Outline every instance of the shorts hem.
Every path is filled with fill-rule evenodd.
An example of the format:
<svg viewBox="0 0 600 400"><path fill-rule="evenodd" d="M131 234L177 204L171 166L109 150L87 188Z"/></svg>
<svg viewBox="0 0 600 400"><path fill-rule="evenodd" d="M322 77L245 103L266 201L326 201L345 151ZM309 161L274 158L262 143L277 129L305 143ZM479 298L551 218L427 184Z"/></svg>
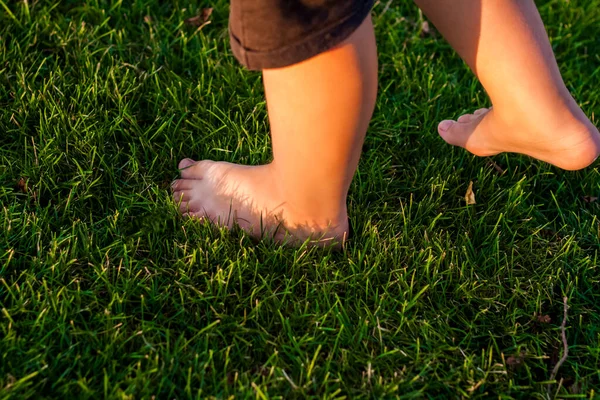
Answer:
<svg viewBox="0 0 600 400"><path fill-rule="evenodd" d="M341 19L334 24L313 34L307 38L303 38L301 41L276 49L265 51L259 51L245 48L242 43L232 32L229 28L230 44L233 54L240 63L250 70L259 70L286 67L306 60L333 48L341 43L351 35L363 22L369 14L373 5L374 1L368 1L364 7Z"/></svg>

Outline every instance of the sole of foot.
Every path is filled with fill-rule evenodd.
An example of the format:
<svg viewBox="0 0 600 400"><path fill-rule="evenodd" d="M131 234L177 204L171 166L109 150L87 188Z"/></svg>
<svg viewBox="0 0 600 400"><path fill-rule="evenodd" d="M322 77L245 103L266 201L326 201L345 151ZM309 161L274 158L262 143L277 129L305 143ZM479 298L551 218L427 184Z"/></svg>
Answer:
<svg viewBox="0 0 600 400"><path fill-rule="evenodd" d="M329 218L304 211L300 213L294 205L293 199L289 199L283 194L271 164L256 166L249 166L206 160L197 162L191 159L184 159L179 164L181 178L172 183L173 198L183 216L203 220L207 220L216 225L227 228L239 227L256 239L269 237L280 243L298 247L304 243L313 246L341 248L347 239L349 229L347 216L342 212L343 217Z"/></svg>

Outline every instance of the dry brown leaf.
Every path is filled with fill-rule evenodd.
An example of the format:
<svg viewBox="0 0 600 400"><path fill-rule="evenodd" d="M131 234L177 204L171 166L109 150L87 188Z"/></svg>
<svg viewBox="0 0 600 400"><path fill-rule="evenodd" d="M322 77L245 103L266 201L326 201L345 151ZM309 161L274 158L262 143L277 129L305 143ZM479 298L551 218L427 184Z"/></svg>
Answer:
<svg viewBox="0 0 600 400"><path fill-rule="evenodd" d="M37 201L37 193L35 189L36 188L31 188L28 183L28 178L26 177L20 177L15 186L16 190L21 193L28 194L33 201Z"/></svg>
<svg viewBox="0 0 600 400"><path fill-rule="evenodd" d="M437 34L435 28L427 20L423 20L420 25L420 29L419 36L422 38L430 37L435 38L437 38ZM419 23L410 23L415 27L417 27Z"/></svg>
<svg viewBox="0 0 600 400"><path fill-rule="evenodd" d="M185 24L197 27L199 27L206 23L209 19L213 11L213 8L203 8L200 15L189 18L185 20Z"/></svg>
<svg viewBox="0 0 600 400"><path fill-rule="evenodd" d="M524 358L511 356L506 359L506 364L509 366L514 366L522 364Z"/></svg>
<svg viewBox="0 0 600 400"><path fill-rule="evenodd" d="M537 318L538 322L547 324L551 322L551 317L548 315L538 315Z"/></svg>
<svg viewBox="0 0 600 400"><path fill-rule="evenodd" d="M203 19L205 22L208 21L208 20L211 15L213 11L213 8L204 8L202 11L201 15Z"/></svg>
<svg viewBox="0 0 600 400"><path fill-rule="evenodd" d="M583 197L584 202L589 203L593 203L597 201L598 199L598 197L590 196L586 196L588 195L584 196Z"/></svg>
<svg viewBox="0 0 600 400"><path fill-rule="evenodd" d="M473 187L473 183L474 182L470 181L467 191L465 195L465 198L467 205L471 205L476 204L475 193L474 195Z"/></svg>
<svg viewBox="0 0 600 400"><path fill-rule="evenodd" d="M428 21L423 21L423 22L421 26L421 37L423 37L428 36L431 32L430 27Z"/></svg>
<svg viewBox="0 0 600 400"><path fill-rule="evenodd" d="M199 27L202 24L200 16L195 16L190 18L189 18L184 21L187 25Z"/></svg>
<svg viewBox="0 0 600 400"><path fill-rule="evenodd" d="M506 360L506 365L510 367L517 367L521 366L524 362L525 356L525 352L521 352L519 355L513 356L509 356Z"/></svg>
<svg viewBox="0 0 600 400"><path fill-rule="evenodd" d="M27 193L27 178L25 177L21 177L17 183L16 186L17 190L22 193Z"/></svg>

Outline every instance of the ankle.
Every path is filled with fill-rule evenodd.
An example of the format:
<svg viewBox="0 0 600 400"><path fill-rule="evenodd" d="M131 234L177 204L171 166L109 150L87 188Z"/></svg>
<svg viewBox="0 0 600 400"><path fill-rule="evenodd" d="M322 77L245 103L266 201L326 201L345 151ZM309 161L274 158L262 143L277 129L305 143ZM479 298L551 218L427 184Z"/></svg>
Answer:
<svg viewBox="0 0 600 400"><path fill-rule="evenodd" d="M332 185L326 178L309 180L307 175L302 175L297 179L283 173L276 163L273 162L264 166L265 171L268 175L272 191L285 202L286 218L289 224L318 230L329 229L338 229L341 225L347 230L347 216L346 195L332 189Z"/></svg>

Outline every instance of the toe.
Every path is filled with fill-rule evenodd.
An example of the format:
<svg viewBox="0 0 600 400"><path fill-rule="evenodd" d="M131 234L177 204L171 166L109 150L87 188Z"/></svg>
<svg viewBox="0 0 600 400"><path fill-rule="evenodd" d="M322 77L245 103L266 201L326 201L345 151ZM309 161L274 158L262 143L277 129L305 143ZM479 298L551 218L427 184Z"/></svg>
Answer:
<svg viewBox="0 0 600 400"><path fill-rule="evenodd" d="M174 181L171 185L171 189L173 192L185 190L190 190L194 187L193 183L195 183L191 180L185 179L179 179Z"/></svg>
<svg viewBox="0 0 600 400"><path fill-rule="evenodd" d="M473 118L473 115L469 114L465 114L465 115L460 116L457 121L457 122L462 123L466 123L470 122Z"/></svg>
<svg viewBox="0 0 600 400"><path fill-rule="evenodd" d="M202 160L189 165L185 168L180 171L182 179L183 178L185 179L196 180L204 179L203 178L207 171L210 166L214 164L214 162L209 160Z"/></svg>
<svg viewBox="0 0 600 400"><path fill-rule="evenodd" d="M474 113L474 115L478 116L486 113L490 110L486 108L481 108L477 110Z"/></svg>
<svg viewBox="0 0 600 400"><path fill-rule="evenodd" d="M179 212L184 215L188 213L189 211L189 202L187 201L183 201L179 203Z"/></svg>
<svg viewBox="0 0 600 400"><path fill-rule="evenodd" d="M183 169L187 168L195 164L196 163L193 159L187 158L180 160L178 167L180 170Z"/></svg>
<svg viewBox="0 0 600 400"><path fill-rule="evenodd" d="M191 198L189 192L185 191L175 191L173 194L173 201L174 199L175 203L184 202L189 202Z"/></svg>
<svg viewBox="0 0 600 400"><path fill-rule="evenodd" d="M438 130L441 136L442 135L449 130L455 123L455 121L451 120L443 120L445 121L441 121L438 126Z"/></svg>
<svg viewBox="0 0 600 400"><path fill-rule="evenodd" d="M181 214L184 219L193 219L202 223L203 222L207 221L207 219L205 215L199 212L182 212Z"/></svg>
<svg viewBox="0 0 600 400"><path fill-rule="evenodd" d="M210 220L207 215L205 210L201 207L198 207L189 203L188 203L186 207L180 207L180 211L183 218L192 218L202 222L206 220Z"/></svg>
<svg viewBox="0 0 600 400"><path fill-rule="evenodd" d="M181 201L179 204L179 210L182 215L189 214L188 216L192 216L197 213L199 212L199 210L196 203L195 205L192 201Z"/></svg>
<svg viewBox="0 0 600 400"><path fill-rule="evenodd" d="M469 133L473 129L470 129L470 125L465 123L460 124L450 120L446 120L441 122L438 127L439 134L446 142L452 145L464 147L468 139Z"/></svg>
<svg viewBox="0 0 600 400"><path fill-rule="evenodd" d="M457 123L453 121L442 121L439 126L438 130L441 137L449 144L462 147L477 155L485 155L496 154L496 152L490 152L482 141L481 135L473 135L477 132L479 124L483 121L489 110L481 111L476 114L472 114L468 120L459 118L458 122L463 122L461 123Z"/></svg>

